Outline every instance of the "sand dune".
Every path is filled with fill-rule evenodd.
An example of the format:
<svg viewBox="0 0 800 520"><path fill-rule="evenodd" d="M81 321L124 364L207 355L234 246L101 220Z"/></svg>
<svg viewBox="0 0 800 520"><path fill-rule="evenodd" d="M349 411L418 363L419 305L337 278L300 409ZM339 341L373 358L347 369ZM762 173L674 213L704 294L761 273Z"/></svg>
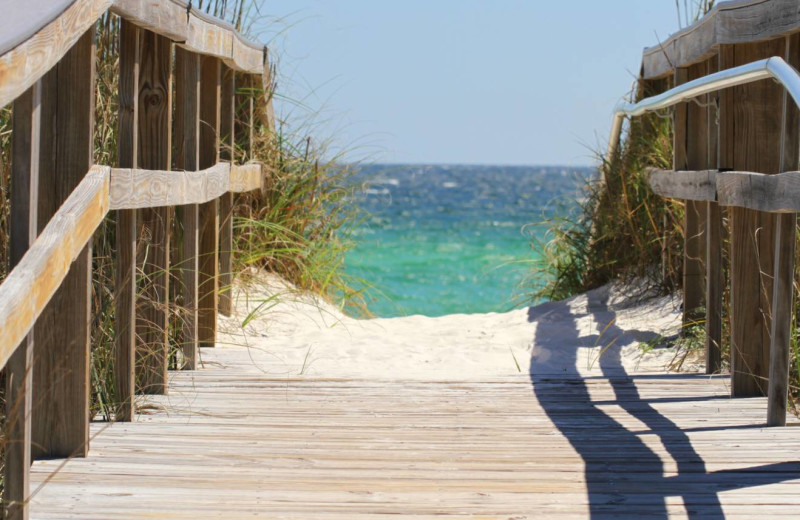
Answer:
<svg viewBox="0 0 800 520"><path fill-rule="evenodd" d="M309 375L319 377L449 380L491 378L529 373L535 377L551 374L610 375L664 371L676 354L672 348L657 347L645 354L639 345L643 343L659 344L659 338L677 335L680 324L679 301L673 298L649 296L629 297L617 286L607 286L570 299L502 313L460 314L437 317L414 316L398 318L358 320L345 316L334 306L296 290L276 276L260 273L249 275L246 283L238 282L234 289L235 313L231 318L220 317L220 344L246 345L268 355L256 355L259 371L277 376Z"/></svg>

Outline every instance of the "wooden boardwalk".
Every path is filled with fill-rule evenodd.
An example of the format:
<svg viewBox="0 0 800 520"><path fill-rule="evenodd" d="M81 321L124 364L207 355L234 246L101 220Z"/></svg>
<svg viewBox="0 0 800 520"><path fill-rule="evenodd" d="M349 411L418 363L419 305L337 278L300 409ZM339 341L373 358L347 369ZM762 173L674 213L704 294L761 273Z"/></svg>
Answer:
<svg viewBox="0 0 800 520"><path fill-rule="evenodd" d="M33 489L51 478L33 499L32 518L268 518L323 519L423 518L441 517L500 519L577 518L767 518L800 516L800 430L794 427L764 428L765 398L729 399L728 378L700 376L640 376L633 379L587 378L511 378L486 381L435 382L304 378L280 379L264 374L250 358L262 355L236 346L203 351L204 370L171 374L170 395L147 398L156 409L131 423L95 424L89 458L64 461L37 461L33 467Z"/></svg>

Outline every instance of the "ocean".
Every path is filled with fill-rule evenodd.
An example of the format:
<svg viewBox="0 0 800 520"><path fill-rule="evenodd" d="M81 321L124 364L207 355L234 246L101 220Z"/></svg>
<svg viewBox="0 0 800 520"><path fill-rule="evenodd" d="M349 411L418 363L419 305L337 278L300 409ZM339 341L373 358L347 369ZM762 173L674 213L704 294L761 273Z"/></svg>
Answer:
<svg viewBox="0 0 800 520"><path fill-rule="evenodd" d="M392 317L418 314L434 316L456 313L502 312L530 302L530 295L519 286L531 272L531 263L537 259L531 245L532 237L544 238L546 229L541 221L575 212L585 182L596 170L591 168L536 166L375 165L361 166L353 180L359 187L359 203L366 215L354 231L355 247L346 255L345 268L347 274L366 280L373 286L368 301L370 312L379 317Z"/></svg>

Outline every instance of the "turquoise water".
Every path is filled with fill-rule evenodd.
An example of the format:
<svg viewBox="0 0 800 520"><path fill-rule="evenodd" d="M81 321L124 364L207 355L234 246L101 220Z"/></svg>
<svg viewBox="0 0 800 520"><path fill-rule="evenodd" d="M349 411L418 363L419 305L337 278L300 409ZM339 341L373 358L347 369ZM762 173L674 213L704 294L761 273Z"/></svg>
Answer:
<svg viewBox="0 0 800 520"><path fill-rule="evenodd" d="M376 288L370 292L369 308L376 316L388 317L418 314L437 316L454 313L502 312L521 304L525 294L519 286L531 270L530 261L535 259L530 243L532 235L543 237L544 227L530 224L575 210L583 182L592 172L586 168L541 167L402 165L370 165L361 169L355 180L362 186L360 204L369 215L355 231L356 247L346 256L346 273L369 281Z"/></svg>

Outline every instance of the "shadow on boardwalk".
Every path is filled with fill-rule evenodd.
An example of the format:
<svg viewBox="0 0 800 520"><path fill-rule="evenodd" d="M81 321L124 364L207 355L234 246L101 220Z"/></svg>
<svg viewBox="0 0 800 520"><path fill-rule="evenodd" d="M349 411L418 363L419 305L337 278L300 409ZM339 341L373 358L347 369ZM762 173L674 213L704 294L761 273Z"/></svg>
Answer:
<svg viewBox="0 0 800 520"><path fill-rule="evenodd" d="M613 344L598 359L602 377L582 377L576 368L580 347L599 344L599 335L581 336L576 320L585 315L573 313L564 302L553 302L529 308L528 321L537 322L536 349L566 352L565 371L553 378L544 373L538 374L535 361L531 363L531 378L534 393L547 415L584 461L589 507L591 518L668 518L667 497L681 497L688 517L694 519L718 519L724 516L718 492L797 479L800 463L791 462L709 473L703 459L694 448L686 432L654 408L653 402L686 402L688 407L696 400L692 397L643 400L635 383L627 373L620 358L621 347L655 337L654 333L632 330L623 330L616 325L616 313L608 307L607 292L590 292L587 312L594 320L603 336L602 344ZM643 440L642 433L660 442L677 465L677 475L665 476L665 463ZM614 404L645 426L634 433L601 409ZM615 397L610 401L591 401L590 386L597 379L607 380ZM677 389L685 376L657 375L652 377L673 379ZM709 431L733 428L695 428L691 431ZM565 323L573 323L568 329L572 337L565 335Z"/></svg>

